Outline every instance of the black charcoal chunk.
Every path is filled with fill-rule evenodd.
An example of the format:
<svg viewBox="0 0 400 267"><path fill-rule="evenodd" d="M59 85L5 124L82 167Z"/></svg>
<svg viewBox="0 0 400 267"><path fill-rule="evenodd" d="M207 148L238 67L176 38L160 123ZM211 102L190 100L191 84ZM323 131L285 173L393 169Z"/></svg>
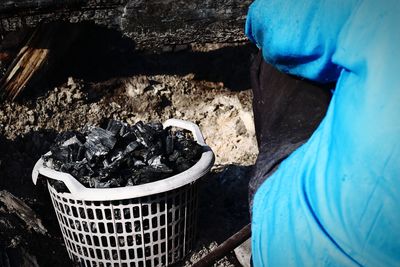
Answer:
<svg viewBox="0 0 400 267"><path fill-rule="evenodd" d="M85 156L88 162L92 163L92 166L96 164L98 160L99 160L104 156L108 154L111 149L115 146L117 140L114 136L113 133L108 131L101 128L95 128L87 135L86 141L84 145L86 149Z"/></svg>
<svg viewBox="0 0 400 267"><path fill-rule="evenodd" d="M43 156L45 166L64 172L69 173L85 186L95 188L109 188L135 185L157 181L187 170L199 160L203 150L187 131L172 131L170 127L164 129L162 123L144 123L140 121L132 126L122 122L111 120L102 128L91 126L85 126L82 132L69 131L61 134L57 137L55 143L51 148L51 154ZM49 179L49 183L60 192L67 192L68 190L62 182Z"/></svg>
<svg viewBox="0 0 400 267"><path fill-rule="evenodd" d="M153 128L156 132L162 132L163 129L163 125L161 123L155 122L156 123L152 122L154 123L149 123L148 125Z"/></svg>
<svg viewBox="0 0 400 267"><path fill-rule="evenodd" d="M134 142L130 142L126 147L125 150L125 154L131 153L133 151L137 148L139 147L139 143L135 141L132 141Z"/></svg>
<svg viewBox="0 0 400 267"><path fill-rule="evenodd" d="M192 166L191 162L183 157L178 157L178 159L176 161L176 167L178 171L178 172L182 172L187 170L188 169Z"/></svg>
<svg viewBox="0 0 400 267"><path fill-rule="evenodd" d="M108 123L106 130L114 134L115 135L119 134L124 125L123 124L122 122L113 120L110 120Z"/></svg>
<svg viewBox="0 0 400 267"><path fill-rule="evenodd" d="M67 147L59 146L61 147L56 147L52 149L51 148L52 157L54 160L64 162L68 162L70 157L70 149Z"/></svg>
<svg viewBox="0 0 400 267"><path fill-rule="evenodd" d="M154 140L154 136L156 132L154 129L149 126L144 125L143 122L139 121L137 124L132 127L132 131L133 131L137 139L143 146L148 147L152 145L152 141Z"/></svg>
<svg viewBox="0 0 400 267"><path fill-rule="evenodd" d="M61 193L69 193L69 191L65 184L61 181L54 180L52 179L48 179L49 184L58 192Z"/></svg>
<svg viewBox="0 0 400 267"><path fill-rule="evenodd" d="M172 136L168 135L166 138L165 143L166 149L166 153L167 155L171 155L173 153L174 149L174 141Z"/></svg>

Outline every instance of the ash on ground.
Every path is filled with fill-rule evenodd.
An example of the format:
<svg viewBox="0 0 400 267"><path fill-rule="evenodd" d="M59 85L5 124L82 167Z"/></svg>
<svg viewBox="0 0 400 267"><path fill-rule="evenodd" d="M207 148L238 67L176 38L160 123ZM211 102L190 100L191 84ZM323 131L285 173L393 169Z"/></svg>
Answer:
<svg viewBox="0 0 400 267"><path fill-rule="evenodd" d="M51 148L50 153L43 156L45 166L53 169L71 174L76 179L86 187L97 188L108 188L138 185L164 179L179 173L183 172L193 166L201 157L203 149L193 138L190 132L182 130L172 131L171 127L164 129L162 123L144 123L140 121L133 125L114 120L109 120L105 127L85 126L82 132L72 131L63 132L56 138L56 142ZM49 179L50 184L59 192L68 192L63 182Z"/></svg>

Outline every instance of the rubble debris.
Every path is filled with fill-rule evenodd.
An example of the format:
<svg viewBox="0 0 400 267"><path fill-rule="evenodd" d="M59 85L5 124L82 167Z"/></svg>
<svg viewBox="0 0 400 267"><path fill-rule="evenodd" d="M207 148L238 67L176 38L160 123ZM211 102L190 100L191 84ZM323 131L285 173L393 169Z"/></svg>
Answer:
<svg viewBox="0 0 400 267"><path fill-rule="evenodd" d="M171 127L164 129L161 123L144 123L140 121L133 125L129 125L120 121L110 120L105 127L85 126L82 132L70 131L62 133L56 138L55 143L50 149L51 153L43 156L45 166L60 171L70 174L86 187L95 188L110 188L137 185L157 181L187 170L197 162L201 156L203 149L193 138L189 132L179 131L172 131ZM52 186L59 192L69 192L62 182L48 179Z"/></svg>

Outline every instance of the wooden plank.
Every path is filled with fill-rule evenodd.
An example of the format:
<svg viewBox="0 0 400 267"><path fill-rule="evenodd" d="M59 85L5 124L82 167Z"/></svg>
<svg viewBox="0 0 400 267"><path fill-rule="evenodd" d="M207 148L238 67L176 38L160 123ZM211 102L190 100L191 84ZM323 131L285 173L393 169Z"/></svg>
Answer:
<svg viewBox="0 0 400 267"><path fill-rule="evenodd" d="M0 204L5 206L5 207L9 213L16 214L25 224L26 229L34 231L41 234L46 234L47 232L46 228L43 225L40 219L32 209L28 206L21 200L7 191L3 190L0 193Z"/></svg>
<svg viewBox="0 0 400 267"><path fill-rule="evenodd" d="M0 2L0 32L14 31L23 27L33 27L38 25L42 22L48 22L58 20L73 22L91 21L95 23L119 30L136 42L139 49L159 48L165 45L176 44L199 43L236 42L246 40L243 31L246 13L251 0L207 0L184 0L180 1L170 0L77 0L65 0L61 1L51 0L19 0Z"/></svg>

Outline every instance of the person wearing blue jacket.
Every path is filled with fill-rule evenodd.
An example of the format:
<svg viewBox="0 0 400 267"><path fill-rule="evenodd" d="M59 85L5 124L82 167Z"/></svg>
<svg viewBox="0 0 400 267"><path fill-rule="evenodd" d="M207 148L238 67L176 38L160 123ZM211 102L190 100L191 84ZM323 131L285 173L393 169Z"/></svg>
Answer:
<svg viewBox="0 0 400 267"><path fill-rule="evenodd" d="M369 0L327 0L323 1L301 0L256 0L250 7L246 24L246 34L261 50L264 59L282 72L321 83L336 83L327 113L308 141L297 148L257 190L253 201L252 214L252 257L254 266L400 266L400 0L373 1Z"/></svg>

